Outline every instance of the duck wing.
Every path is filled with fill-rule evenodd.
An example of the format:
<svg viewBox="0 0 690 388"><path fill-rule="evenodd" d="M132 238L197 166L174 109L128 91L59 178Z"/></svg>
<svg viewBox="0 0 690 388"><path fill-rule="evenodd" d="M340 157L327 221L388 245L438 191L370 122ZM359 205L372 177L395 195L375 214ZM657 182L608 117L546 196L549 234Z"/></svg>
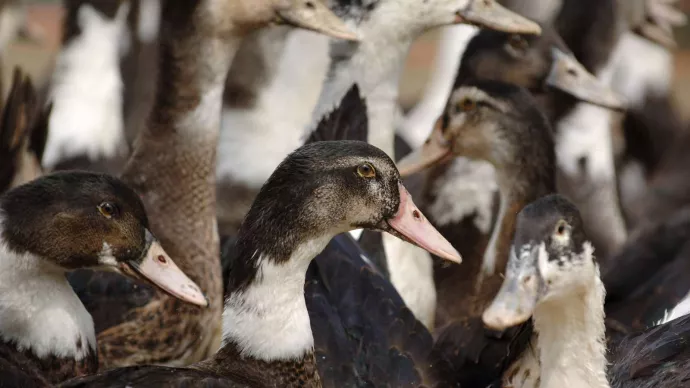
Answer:
<svg viewBox="0 0 690 388"><path fill-rule="evenodd" d="M421 323L417 321L389 281L376 269L349 234L342 234L333 239L326 248L312 263L307 273L305 295L315 342L315 354L319 371L324 387L368 387L433 386L429 357L433 343L431 335Z"/></svg>
<svg viewBox="0 0 690 388"><path fill-rule="evenodd" d="M643 388L652 387L677 388L690 386L690 316L685 316L663 324L648 329L640 333L623 338L612 350L609 360L613 365L609 370L609 379L612 383L612 387L628 387Z"/></svg>
<svg viewBox="0 0 690 388"><path fill-rule="evenodd" d="M637 231L617 256L608 259L602 265L602 278L607 291L605 307L609 332L627 333L643 330L662 318L666 311L670 310L686 296L690 290L690 282L685 275L690 271L690 207L677 213L665 221Z"/></svg>
<svg viewBox="0 0 690 388"><path fill-rule="evenodd" d="M141 387L220 388L247 387L245 385L211 372L187 368L177 368L158 366L135 366L115 369L95 375L81 377L69 380L59 385L60 388L119 388L126 387L137 388Z"/></svg>

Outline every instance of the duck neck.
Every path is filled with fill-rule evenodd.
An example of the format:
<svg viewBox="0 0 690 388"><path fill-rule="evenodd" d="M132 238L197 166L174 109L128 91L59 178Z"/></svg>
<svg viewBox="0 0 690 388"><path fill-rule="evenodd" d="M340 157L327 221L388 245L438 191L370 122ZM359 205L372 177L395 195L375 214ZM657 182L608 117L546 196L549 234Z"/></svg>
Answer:
<svg viewBox="0 0 690 388"><path fill-rule="evenodd" d="M508 260L510 245L513 239L517 217L518 213L528 204L544 196L555 192L555 181L553 144L550 150L545 153L546 157L543 161L521 165L516 164L496 168L496 174L500 195L500 205L498 217L483 259L483 267L485 275L493 275L496 270L502 273ZM540 155L534 154L524 153L524 155Z"/></svg>
<svg viewBox="0 0 690 388"><path fill-rule="evenodd" d="M62 367L72 361L72 366L78 367L73 362L83 362L82 366L89 364L83 372L95 372L97 367L96 352L96 340L93 320L65 278L64 270L44 259L28 252L19 251L9 244L0 220L0 338L4 343L0 347L9 345L18 351L23 352L31 359L52 379L54 373L63 374L56 379L73 377L78 372L73 369L58 371L59 367L53 371L52 364L44 361L60 359Z"/></svg>
<svg viewBox="0 0 690 388"><path fill-rule="evenodd" d="M221 2L178 0L164 3L163 9L157 93L146 127L142 129L135 144L135 149L122 177L141 194L150 217L152 229L181 269L202 288L211 301L210 312L221 312L222 282L220 277L219 244L215 214L215 167L217 140L219 130L224 82L242 33L218 32L213 25L212 6Z"/></svg>
<svg viewBox="0 0 690 388"><path fill-rule="evenodd" d="M323 250L333 235L325 235L320 237L309 239L298 244L287 257L280 257L239 240L238 245L240 254L232 273L228 288L223 316L223 347L235 348L242 356L268 362L277 361L299 361L312 354L313 340L309 317L304 296L304 284L307 269L312 259Z"/></svg>
<svg viewBox="0 0 690 388"><path fill-rule="evenodd" d="M590 277L592 283L565 297L540 303L533 315L535 330L538 334L539 356L541 367L541 388L572 387L605 388L609 387L606 375L606 359L604 309L605 290L599 276L599 269L595 264ZM591 255L592 251L591 245L587 244L585 248L585 254Z"/></svg>

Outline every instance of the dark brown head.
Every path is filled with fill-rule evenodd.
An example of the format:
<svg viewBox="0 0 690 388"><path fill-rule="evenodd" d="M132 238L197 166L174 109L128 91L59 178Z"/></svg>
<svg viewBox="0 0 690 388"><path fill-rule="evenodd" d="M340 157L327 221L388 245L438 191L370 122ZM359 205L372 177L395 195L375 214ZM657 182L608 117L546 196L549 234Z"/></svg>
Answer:
<svg viewBox="0 0 690 388"><path fill-rule="evenodd" d="M453 156L462 156L491 162L497 169L508 172L531 170L542 170L553 166L555 162L553 136L550 125L538 107L533 97L524 89L514 85L490 81L469 81L452 91L443 115L438 121L430 137L420 149L414 151L397 164L404 177L427 166L442 161Z"/></svg>
<svg viewBox="0 0 690 388"><path fill-rule="evenodd" d="M481 30L469 43L464 53L456 81L456 86L460 85L468 79L482 79L499 81L513 84L526 88L536 96L553 98L564 94L572 97L565 101L573 105L576 100L583 101L614 109L622 109L624 105L621 98L582 66L575 58L555 30L549 26L542 26L542 36L511 34L488 30Z"/></svg>
<svg viewBox="0 0 690 388"><path fill-rule="evenodd" d="M121 271L133 276L142 276L175 296L195 304L206 305L206 301L196 285L183 274L165 252L150 231L146 212L138 195L119 179L104 174L71 171L48 175L9 191L0 198L0 229L2 241L10 251L19 254L30 254L46 260L46 269L67 270L82 268L101 268Z"/></svg>
<svg viewBox="0 0 690 388"><path fill-rule="evenodd" d="M277 168L258 194L240 229L237 245L242 262L235 263L233 269L236 277L234 288L242 286L242 282L250 281L256 271L252 257L258 254L267 256L278 262L288 261L295 250L310 241L320 241L326 238L323 244L337 234L360 228L367 228L388 232L413 243L443 258L459 262L460 257L456 250L438 233L414 204L409 194L402 184L399 173L391 159L381 150L364 142L356 141L321 141L302 146L286 158Z"/></svg>

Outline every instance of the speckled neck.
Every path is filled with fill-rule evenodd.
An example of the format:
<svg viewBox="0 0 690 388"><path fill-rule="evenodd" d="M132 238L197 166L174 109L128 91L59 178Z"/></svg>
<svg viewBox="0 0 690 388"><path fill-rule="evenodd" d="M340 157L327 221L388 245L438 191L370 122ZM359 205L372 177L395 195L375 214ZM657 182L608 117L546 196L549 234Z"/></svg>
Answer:
<svg viewBox="0 0 690 388"><path fill-rule="evenodd" d="M141 130L122 178L141 195L148 213L153 233L160 239L165 249L185 273L200 286L210 300L209 308L201 309L183 304L179 306L166 296L158 295L174 304L160 304L160 314L166 316L173 313L166 310L174 307L176 315L189 317L179 322L181 335L197 337L194 347L202 349L197 356L185 360L191 362L204 358L217 349L220 333L223 288L221 276L219 244L215 211L215 165L224 81L241 36L224 33L218 33L207 19L210 6L214 2L202 1L176 0L164 3L162 24L157 93L147 126ZM150 363L164 362L177 357L189 357L189 345L181 343L178 350L159 355L165 359L145 359ZM159 330L142 322L139 331L145 337L148 330Z"/></svg>

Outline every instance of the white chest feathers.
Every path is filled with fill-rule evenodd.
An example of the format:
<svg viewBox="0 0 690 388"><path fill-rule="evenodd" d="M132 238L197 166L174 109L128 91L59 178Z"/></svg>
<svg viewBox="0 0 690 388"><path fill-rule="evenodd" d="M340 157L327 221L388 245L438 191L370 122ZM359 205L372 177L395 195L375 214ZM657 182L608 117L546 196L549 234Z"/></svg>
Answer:
<svg viewBox="0 0 690 388"><path fill-rule="evenodd" d="M435 181L432 190L436 197L429 208L429 213L433 218L435 223L442 226L462 221L466 217L476 215L474 221L477 228L483 233L488 234L492 225L494 196L498 189L494 167L488 162L463 158L456 158L444 175Z"/></svg>
<svg viewBox="0 0 690 388"><path fill-rule="evenodd" d="M50 356L80 360L90 352L95 353L96 340L92 318L74 292L62 272L55 268L48 268L49 264L44 260L31 255L17 255L9 252L0 240L0 336L3 341L15 342L19 350L29 349L39 358Z"/></svg>
<svg viewBox="0 0 690 388"><path fill-rule="evenodd" d="M119 59L129 39L126 21L129 10L129 3L122 3L114 19L109 19L88 4L82 5L78 11L78 21L81 33L66 44L58 56L48 100L53 103L53 108L49 121L49 131L43 163L46 167L51 168L64 159L84 155L93 160L112 157L122 147L124 138L122 110L122 82L119 65Z"/></svg>

